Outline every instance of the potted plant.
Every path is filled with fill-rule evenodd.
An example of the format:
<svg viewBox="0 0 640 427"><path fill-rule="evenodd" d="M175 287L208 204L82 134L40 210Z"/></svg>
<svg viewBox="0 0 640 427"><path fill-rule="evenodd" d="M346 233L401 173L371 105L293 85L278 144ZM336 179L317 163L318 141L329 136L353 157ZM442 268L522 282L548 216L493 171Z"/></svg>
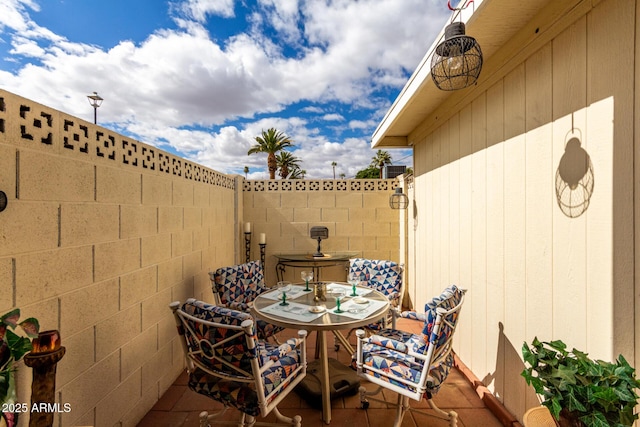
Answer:
<svg viewBox="0 0 640 427"><path fill-rule="evenodd" d="M12 408L16 402L16 396L14 376L15 368L14 363L22 359L23 356L32 349L31 338L38 337L39 323L35 318L29 318L19 323L20 310L16 308L7 313L0 318L0 403L2 406L2 416L8 426L14 425L18 411ZM16 333L18 326L23 331L26 336Z"/></svg>
<svg viewBox="0 0 640 427"><path fill-rule="evenodd" d="M528 384L533 386L535 390L543 399L542 404L548 408L559 426L581 426L592 427L631 426L639 416L633 412L639 397L635 390L640 388L640 383L635 377L635 369L631 367L621 354L614 363L590 359L586 353L574 349L569 352L562 341L542 342L535 338L530 347L525 341L522 351L526 368L522 374Z"/></svg>

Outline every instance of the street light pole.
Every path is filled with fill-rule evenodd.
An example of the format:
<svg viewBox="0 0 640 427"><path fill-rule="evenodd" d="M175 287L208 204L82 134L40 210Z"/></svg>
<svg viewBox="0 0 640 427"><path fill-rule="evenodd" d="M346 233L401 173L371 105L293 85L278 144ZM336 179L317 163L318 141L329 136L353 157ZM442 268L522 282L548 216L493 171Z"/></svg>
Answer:
<svg viewBox="0 0 640 427"><path fill-rule="evenodd" d="M94 108L94 124L97 124L97 108L100 107L103 101L103 98L98 95L97 92L94 91L92 95L87 96L89 100L90 105Z"/></svg>

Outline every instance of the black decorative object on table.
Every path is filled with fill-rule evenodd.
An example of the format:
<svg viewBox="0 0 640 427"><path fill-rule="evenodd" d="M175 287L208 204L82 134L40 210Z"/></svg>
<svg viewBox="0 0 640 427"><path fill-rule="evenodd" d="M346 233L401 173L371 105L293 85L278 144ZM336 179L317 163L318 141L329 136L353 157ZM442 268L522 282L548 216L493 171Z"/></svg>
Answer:
<svg viewBox="0 0 640 427"><path fill-rule="evenodd" d="M317 251L312 255L315 257L322 257L325 255L321 251L321 239L328 239L328 228L323 226L313 226L310 230L310 237L313 239L317 239Z"/></svg>

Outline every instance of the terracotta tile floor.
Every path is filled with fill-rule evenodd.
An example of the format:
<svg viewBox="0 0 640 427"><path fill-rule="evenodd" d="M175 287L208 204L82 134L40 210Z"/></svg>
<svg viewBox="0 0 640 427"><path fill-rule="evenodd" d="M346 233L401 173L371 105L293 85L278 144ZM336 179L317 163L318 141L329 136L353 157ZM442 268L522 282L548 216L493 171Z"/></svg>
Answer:
<svg viewBox="0 0 640 427"><path fill-rule="evenodd" d="M212 412L223 407L219 403L187 389L187 376L185 372L173 384L138 425L138 427L199 427L198 414L204 410ZM499 427L503 425L484 404L467 379L457 369L453 369L434 400L439 407L445 410L453 409L459 414L458 427ZM358 426L381 427L392 426L395 415L395 409L382 403L370 401L370 407L366 410L361 409L358 394L335 399L332 402L332 417L330 425L336 427L345 426L354 427ZM281 413L287 416L301 415L304 427L319 427L327 425L322 422L322 411L311 407L294 391L289 394L279 406ZM433 427L448 427L448 422L430 415L431 409L424 409L425 415L414 412L407 413L403 420L402 427L428 426ZM350 362L350 355L343 349L336 351L330 345L329 356L337 359L344 363ZM316 333L311 333L307 345L309 359L313 359ZM238 419L239 413L234 409L230 409L224 414L224 419ZM428 403L411 401L411 407L428 408ZM384 390L385 401L395 402L395 395ZM293 335L295 331L281 331L283 340ZM400 325L399 329L415 329L414 324ZM275 421L275 416L271 413L265 421ZM370 383L363 381L361 385L373 388ZM355 336L351 336L350 341L355 344ZM332 343L332 337L328 333L328 340Z"/></svg>

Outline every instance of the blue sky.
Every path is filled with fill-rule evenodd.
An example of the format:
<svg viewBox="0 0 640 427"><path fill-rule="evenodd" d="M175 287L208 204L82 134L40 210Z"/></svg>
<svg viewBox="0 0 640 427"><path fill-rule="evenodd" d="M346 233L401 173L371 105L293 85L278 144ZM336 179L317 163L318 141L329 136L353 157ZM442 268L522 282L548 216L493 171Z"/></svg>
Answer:
<svg viewBox="0 0 640 427"><path fill-rule="evenodd" d="M266 179L266 154L246 155L263 129L274 127L288 135L294 142L293 154L300 159L308 178L333 178L331 162L337 162L336 175L350 177L368 165L376 151L369 146L372 133L451 15L444 0L63 0L0 0L0 87L91 122L94 112L85 96L95 91L105 99L98 111L98 124L225 173L242 173L244 166L250 167L249 178ZM411 165L410 150L389 150L395 163Z"/></svg>

